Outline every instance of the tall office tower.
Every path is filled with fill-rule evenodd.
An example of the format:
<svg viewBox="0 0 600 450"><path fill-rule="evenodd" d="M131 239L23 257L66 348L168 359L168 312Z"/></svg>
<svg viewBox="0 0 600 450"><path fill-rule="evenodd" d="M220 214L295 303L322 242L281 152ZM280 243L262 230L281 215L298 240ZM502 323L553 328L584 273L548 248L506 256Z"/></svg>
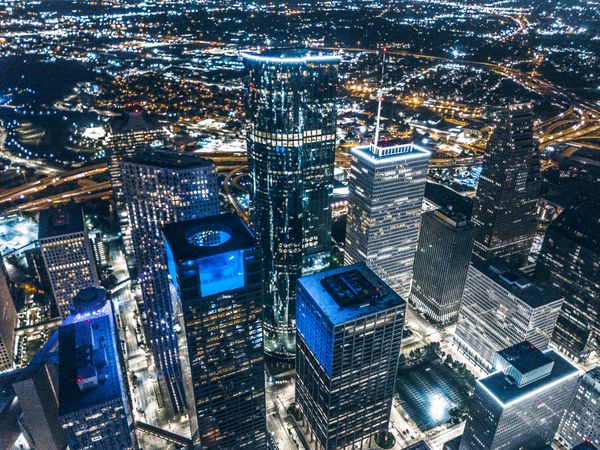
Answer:
<svg viewBox="0 0 600 450"><path fill-rule="evenodd" d="M17 312L9 287L8 278L2 257L0 254L0 371L9 370L14 367L14 362L15 330L17 323Z"/></svg>
<svg viewBox="0 0 600 450"><path fill-rule="evenodd" d="M474 208L472 220L475 226L474 249L473 257L475 261L488 260L494 258L506 259L518 265L525 264L532 245L536 229L536 209L540 185L539 168L539 160L533 137L533 113L528 105L514 105L507 108L500 116L496 129L488 142Z"/></svg>
<svg viewBox="0 0 600 450"><path fill-rule="evenodd" d="M164 227L164 233L170 273L182 314L185 339L181 337L182 356L186 361L191 376L186 378L189 398L194 405L195 414L192 432L202 449L213 450L266 449L265 385L262 326L263 292L260 249L254 236L238 216L229 213L188 221L169 224Z"/></svg>
<svg viewBox="0 0 600 450"><path fill-rule="evenodd" d="M99 282L92 246L89 239L81 206L74 204L68 204L39 212L39 241L45 265L49 277L53 295L60 314L63 319L70 314L69 309L73 298L83 287L98 286Z"/></svg>
<svg viewBox="0 0 600 450"><path fill-rule="evenodd" d="M419 230L428 163L431 153L414 144L403 144L386 147L381 147L372 145L354 148L352 152L353 159L349 179L348 218L346 230L345 253L345 264L364 262L380 277L403 298L409 298L412 280L414 259L417 248Z"/></svg>
<svg viewBox="0 0 600 450"><path fill-rule="evenodd" d="M295 349L295 309L296 281L301 275L318 271L328 267L330 258L331 230L337 109L338 69L339 56L314 54L306 50L268 50L259 54L245 54L247 101L247 145L250 170L253 178L251 219L263 252L265 293L265 353L278 359L293 360Z"/></svg>
<svg viewBox="0 0 600 450"><path fill-rule="evenodd" d="M574 396L568 409L562 420L557 436L558 441L567 448L571 448L583 442L589 443L599 447L600 445L600 365L594 369L584 374L580 381Z"/></svg>
<svg viewBox="0 0 600 450"><path fill-rule="evenodd" d="M58 394L59 402L58 413L67 446L71 449L131 449L136 448L131 407L126 387L126 377L120 345L111 303L107 298L104 290L96 288L85 288L73 300L72 311L75 318L72 322L64 324L58 329Z"/></svg>
<svg viewBox="0 0 600 450"><path fill-rule="evenodd" d="M491 264L484 262L470 265L460 308L458 321L453 343L461 352L488 373L492 368L495 352L526 340L543 350L548 347L563 300L561 295L545 288L517 273L504 263L498 262Z"/></svg>
<svg viewBox="0 0 600 450"><path fill-rule="evenodd" d="M316 441L317 448L327 450L353 448L369 448L373 438L380 432L387 432L398 365L406 306L406 302L363 263L359 263L303 277L298 282L297 315L296 402L303 416L303 421L310 439Z"/></svg>
<svg viewBox="0 0 600 450"><path fill-rule="evenodd" d="M498 353L495 360L495 372L477 381L475 391L472 397L467 421L460 445L460 450L480 450L513 449L544 450L550 447L563 415L568 407L579 377L578 369L552 349L542 352L526 341Z"/></svg>
<svg viewBox="0 0 600 450"><path fill-rule="evenodd" d="M593 352L600 352L600 264L600 200L589 197L579 199L564 211L549 227L537 262L536 275L539 279L549 283L553 288L565 296L565 301L555 329L553 341L561 351L576 359L585 359Z"/></svg>
<svg viewBox="0 0 600 450"><path fill-rule="evenodd" d="M473 229L465 215L441 209L423 213L417 250L415 257L413 281L411 292L411 301L431 320L435 322L451 322L457 319L462 295L470 262L473 238Z"/></svg>
<svg viewBox="0 0 600 450"><path fill-rule="evenodd" d="M150 337L155 363L159 370L159 379L162 388L166 390L175 414L182 412L186 407L183 389L168 277L166 256L161 227L167 223L198 218L218 213L218 185L216 167L209 160L167 152L154 152L149 154L135 156L121 163L124 200L128 209L139 281L141 286L144 312Z"/></svg>
<svg viewBox="0 0 600 450"><path fill-rule="evenodd" d="M109 122L109 129L104 144L106 149L110 179L123 239L125 254L130 267L134 259L134 253L128 219L127 209L123 197L123 184L119 165L122 160L143 152L148 151L151 144L163 142L168 138L167 130L152 116L146 113L138 106L133 106Z"/></svg>

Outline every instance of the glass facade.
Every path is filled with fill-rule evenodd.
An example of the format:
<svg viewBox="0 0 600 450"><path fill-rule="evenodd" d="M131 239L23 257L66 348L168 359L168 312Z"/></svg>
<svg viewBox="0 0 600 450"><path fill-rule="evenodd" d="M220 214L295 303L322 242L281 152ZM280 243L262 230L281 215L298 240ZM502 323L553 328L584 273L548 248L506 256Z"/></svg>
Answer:
<svg viewBox="0 0 600 450"><path fill-rule="evenodd" d="M260 250L254 237L239 217L232 214L222 215L167 225L164 232L170 273L177 300L177 309L181 311L183 336L180 341L182 358L186 359L184 366L189 400L192 405L192 431L195 444L206 450L266 449L265 391L262 318L263 304L263 291ZM197 239L198 230L217 239Z"/></svg>
<svg viewBox="0 0 600 450"><path fill-rule="evenodd" d="M532 245L536 230L536 212L540 185L539 162L533 137L533 113L528 105L513 105L500 114L496 128L488 143L478 187L472 219L475 226L474 249L473 258L477 261L502 258L519 265L525 264Z"/></svg>
<svg viewBox="0 0 600 450"><path fill-rule="evenodd" d="M142 293L143 303L140 309L144 312L155 362L159 370L159 380L165 383L174 414L182 412L186 406L173 313L168 278L167 263L161 227L167 223L202 217L218 213L218 186L216 168L211 161L170 152L154 152L121 161L124 199L128 209L132 240L134 247L138 277Z"/></svg>
<svg viewBox="0 0 600 450"><path fill-rule="evenodd" d="M554 332L553 341L559 349L574 359L584 359L594 353L600 353L600 200L591 198L580 198L564 211L549 227L541 250L536 269L536 275L541 280L550 284L552 288L565 295L565 301Z"/></svg>
<svg viewBox="0 0 600 450"><path fill-rule="evenodd" d="M348 216L346 229L345 256L346 264L364 262L403 298L408 299L412 281L414 259L417 248L422 206L426 180L428 163L431 153L413 144L403 144L386 147L369 146L353 148L352 152L353 158L349 180Z"/></svg>
<svg viewBox="0 0 600 450"><path fill-rule="evenodd" d="M297 312L298 318L296 368L296 401L302 413L305 430L310 439L314 439L318 449L369 448L378 432L387 430L391 410L405 316L406 303L362 263L301 278L298 283Z"/></svg>
<svg viewBox="0 0 600 450"><path fill-rule="evenodd" d="M246 109L248 158L253 182L251 193L252 201L251 220L263 250L265 293L265 352L272 356L291 359L295 352L295 294L296 280L302 275L329 267L331 238L331 209L336 136L338 73L338 57L331 55L313 55L307 50L268 50L260 54L245 54L247 101Z"/></svg>

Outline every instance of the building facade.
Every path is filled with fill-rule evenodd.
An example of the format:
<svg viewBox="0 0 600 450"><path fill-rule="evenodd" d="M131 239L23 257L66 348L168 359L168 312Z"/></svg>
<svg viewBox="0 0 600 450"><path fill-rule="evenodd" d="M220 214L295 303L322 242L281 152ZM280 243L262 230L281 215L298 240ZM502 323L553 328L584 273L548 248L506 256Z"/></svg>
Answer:
<svg viewBox="0 0 600 450"><path fill-rule="evenodd" d="M511 449L544 450L550 448L564 412L568 407L579 377L578 369L552 349L542 352L526 341L497 354L494 373L477 381L475 391L472 397L468 417L460 445L460 450L488 450Z"/></svg>
<svg viewBox="0 0 600 450"><path fill-rule="evenodd" d="M183 320L182 358L186 359L186 372L189 372L188 397L193 405L193 427L194 440L202 449L211 450L266 449L265 387L262 320L263 302L263 288L260 249L254 236L241 219L233 214L224 214L205 218L170 224L163 227L171 277Z"/></svg>
<svg viewBox="0 0 600 450"><path fill-rule="evenodd" d="M537 277L565 296L565 300L552 340L560 350L575 359L584 359L600 351L600 254L600 200L586 197L578 199L574 204L566 209L550 226L546 234L538 260L536 271Z"/></svg>
<svg viewBox="0 0 600 450"><path fill-rule="evenodd" d="M59 400L58 413L67 446L72 449L85 450L95 450L132 449L137 448L127 387L127 380L111 303L103 289L88 288L81 291L73 300L73 314L81 318L61 326L58 331L59 360L58 365L58 392Z"/></svg>
<svg viewBox="0 0 600 450"><path fill-rule="evenodd" d="M473 257L475 261L488 260L496 258L505 259L517 265L525 265L536 231L536 215L540 181L539 161L533 136L533 113L529 105L512 105L500 114L495 131L488 142L477 192L472 219L475 228Z"/></svg>
<svg viewBox="0 0 600 450"><path fill-rule="evenodd" d="M386 147L372 145L354 148L352 152L352 163L349 181L348 214L345 245L345 264L364 262L370 268L403 298L409 298L412 280L414 259L417 248L422 206L426 180L428 163L431 153L414 144L403 144Z"/></svg>
<svg viewBox="0 0 600 450"><path fill-rule="evenodd" d="M583 442L589 443L596 447L600 447L600 366L583 375L580 381L574 396L568 409L562 420L557 436L558 441L567 448L571 448L576 446Z"/></svg>
<svg viewBox="0 0 600 450"><path fill-rule="evenodd" d="M87 231L81 206L74 204L69 204L41 211L39 218L39 241L43 258L50 282L53 296L60 314L63 319L70 314L70 306L73 298L82 288L100 285L92 247Z"/></svg>
<svg viewBox="0 0 600 450"><path fill-rule="evenodd" d="M410 300L430 320L443 323L455 321L458 317L458 313L471 257L473 238L473 229L465 215L441 209L423 213L413 271L414 271Z"/></svg>
<svg viewBox="0 0 600 450"><path fill-rule="evenodd" d="M9 281L8 277L2 256L0 254L0 372L14 368L15 346L15 330L17 323L17 311L12 296L9 285Z"/></svg>
<svg viewBox="0 0 600 450"><path fill-rule="evenodd" d="M369 449L378 433L387 432L399 360L401 340L405 318L406 302L362 263L302 277L298 283L297 314L296 401L308 439L320 450L354 448Z"/></svg>
<svg viewBox="0 0 600 450"><path fill-rule="evenodd" d="M470 264L461 303L453 344L458 350L488 373L493 367L493 362L496 352L526 340L530 342L538 348L544 350L548 347L564 298L559 294L544 287L525 277L507 265L497 262L490 264L486 262Z"/></svg>
<svg viewBox="0 0 600 450"><path fill-rule="evenodd" d="M330 257L333 186L337 112L336 105L338 85L338 56L314 54L306 50L268 50L262 53L244 55L247 102L246 108L248 160L253 181L251 192L251 220L263 250L265 294L265 353L280 359L293 360L295 349L295 309L296 281L303 274L314 272L329 267Z"/></svg>
<svg viewBox="0 0 600 450"><path fill-rule="evenodd" d="M216 168L211 161L170 152L153 152L143 155L138 155L121 162L124 200L127 206L138 275L143 301L141 307L146 321L155 362L159 370L159 380L167 390L174 413L182 412L186 406L182 380L169 285L166 254L161 228L164 224L208 216L218 213L218 186Z"/></svg>

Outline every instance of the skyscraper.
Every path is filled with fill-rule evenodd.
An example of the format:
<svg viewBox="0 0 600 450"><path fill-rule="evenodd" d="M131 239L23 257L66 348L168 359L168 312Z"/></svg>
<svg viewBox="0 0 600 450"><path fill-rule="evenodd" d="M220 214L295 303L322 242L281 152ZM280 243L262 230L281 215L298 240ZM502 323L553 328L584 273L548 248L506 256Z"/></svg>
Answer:
<svg viewBox="0 0 600 450"><path fill-rule="evenodd" d="M428 163L431 153L415 144L408 143L384 147L372 145L354 148L351 153L353 157L349 181L348 215L346 231L345 252L345 264L364 262L380 277L403 298L409 298L412 280L414 259L417 247L422 205L426 181Z"/></svg>
<svg viewBox="0 0 600 450"><path fill-rule="evenodd" d="M351 448L368 448L374 437L380 432L387 432L391 410L407 303L362 263L303 277L298 281L297 316L296 401L302 415L309 439L317 441L317 448L327 450Z"/></svg>
<svg viewBox="0 0 600 450"><path fill-rule="evenodd" d="M498 353L495 359L495 372L477 381L475 391L472 397L467 421L460 445L460 450L480 450L513 449L544 450L550 447L562 417L569 404L579 376L578 369L552 349L542 352L526 341Z"/></svg>
<svg viewBox="0 0 600 450"><path fill-rule="evenodd" d="M63 319L70 314L69 309L73 298L82 288L93 286L99 286L99 281L93 251L88 235L81 206L74 204L68 204L39 212L39 241L44 261L51 285L53 295L59 312Z"/></svg>
<svg viewBox="0 0 600 450"><path fill-rule="evenodd" d="M183 319L182 356L186 361L190 375L188 398L194 406L193 432L202 449L213 450L266 449L265 389L262 322L263 292L260 249L254 236L241 219L232 213L165 225L164 232L169 269Z"/></svg>
<svg viewBox="0 0 600 450"><path fill-rule="evenodd" d="M566 297L554 332L553 341L561 351L576 359L585 359L593 352L600 353L600 200L589 197L578 199L559 216L549 227L537 262L536 275L540 280L548 283L556 290Z"/></svg>
<svg viewBox="0 0 600 450"><path fill-rule="evenodd" d="M104 145L106 149L110 179L123 238L125 254L130 267L134 259L134 253L132 244L127 211L123 197L123 182L120 171L120 162L137 154L149 151L150 144L163 142L168 136L166 128L159 123L155 117L145 113L140 106L133 106L114 118L109 123L109 131L105 139Z"/></svg>
<svg viewBox="0 0 600 450"><path fill-rule="evenodd" d="M471 264L468 271L453 343L462 353L483 369L489 372L492 368L495 353L501 350L526 340L542 350L546 349L550 341L563 300L563 296L538 284L522 275L501 262Z"/></svg>
<svg viewBox="0 0 600 450"><path fill-rule="evenodd" d="M250 53L243 55L246 71L247 106L246 110L248 159L253 180L251 195L252 201L251 220L263 250L265 294L265 350L267 354L280 358L291 360L295 352L295 291L297 279L303 274L314 272L328 267L330 258L331 210L336 133L338 74L339 56L312 53L307 50L268 50L260 54Z"/></svg>
<svg viewBox="0 0 600 450"><path fill-rule="evenodd" d="M185 407L185 396L183 390L177 343L168 278L167 261L161 227L167 223L198 218L218 213L218 186L216 168L209 160L167 152L154 152L135 156L121 162L124 200L127 206L135 253L138 276L142 292L144 311L155 362L159 371L159 380L167 390L174 413L180 413Z"/></svg>
<svg viewBox="0 0 600 450"><path fill-rule="evenodd" d="M72 449L136 449L132 417L126 385L126 379L118 336L111 303L106 297L104 290L95 288L88 288L81 291L73 300L73 313L76 317L71 323L63 324L58 331L59 361L58 392L59 402L58 413L67 446Z"/></svg>
<svg viewBox="0 0 600 450"><path fill-rule="evenodd" d="M561 423L557 436L558 441L567 448L571 448L583 442L595 445L596 447L600 447L600 366L599 366L583 375L576 390L570 405Z"/></svg>
<svg viewBox="0 0 600 450"><path fill-rule="evenodd" d="M510 106L500 114L496 128L488 143L485 155L472 218L475 227L473 259L478 261L496 258L506 259L518 265L525 264L532 245L536 229L536 209L540 185L539 166L539 159L533 137L533 114L530 106L521 104Z"/></svg>
<svg viewBox="0 0 600 450"><path fill-rule="evenodd" d="M8 277L2 256L0 254L0 371L9 370L14 366L15 329L17 324L17 313L13 299L8 284Z"/></svg>
<svg viewBox="0 0 600 450"><path fill-rule="evenodd" d="M470 263L473 237L473 229L465 215L446 210L440 209L423 214L414 266L414 273L411 294L411 302L429 318L435 322L449 322L457 319L462 295Z"/></svg>

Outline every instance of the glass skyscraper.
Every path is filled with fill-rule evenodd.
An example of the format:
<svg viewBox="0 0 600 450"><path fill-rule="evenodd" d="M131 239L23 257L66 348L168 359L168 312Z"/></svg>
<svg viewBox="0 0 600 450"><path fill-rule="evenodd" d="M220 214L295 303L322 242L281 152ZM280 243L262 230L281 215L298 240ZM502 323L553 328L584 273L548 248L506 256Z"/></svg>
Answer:
<svg viewBox="0 0 600 450"><path fill-rule="evenodd" d="M174 322L168 278L167 263L161 226L168 223L218 214L218 186L216 168L211 161L172 152L153 152L135 156L121 162L124 201L127 205L136 259L137 271L143 298L142 308L149 332L154 359L158 369L159 381L166 390L174 413L181 413L185 408L185 398L180 371L177 338L174 328Z"/></svg>
<svg viewBox="0 0 600 450"><path fill-rule="evenodd" d="M549 227L541 250L536 269L536 275L539 279L548 283L556 290L566 297L554 332L553 341L561 351L576 359L584 359L594 352L600 352L600 199L587 197L578 199L561 214Z"/></svg>
<svg viewBox="0 0 600 450"><path fill-rule="evenodd" d="M204 450L266 450L265 386L262 319L263 303L263 291L260 250L253 234L239 217L233 214L223 214L204 218L165 225L164 230L169 269L183 323L183 334L180 343L189 402L193 407L191 422L194 441Z"/></svg>
<svg viewBox="0 0 600 450"><path fill-rule="evenodd" d="M352 152L353 158L349 180L348 216L345 245L345 264L364 262L380 277L403 298L409 298L412 280L414 259L417 247L422 206L427 174L428 162L432 153L414 144L410 143L383 147L372 145L354 148Z"/></svg>
<svg viewBox="0 0 600 450"><path fill-rule="evenodd" d="M312 53L307 50L267 50L261 53L244 53L245 64L247 139L248 159L253 182L251 192L252 201L251 220L263 250L265 294L265 350L268 355L291 360L295 352L295 297L296 281L300 276L327 268L330 262L332 199L336 133L338 77L339 56Z"/></svg>
<svg viewBox="0 0 600 450"><path fill-rule="evenodd" d="M398 366L402 334L405 318L406 302L363 263L360 263L303 277L298 282L297 316L296 403L302 415L303 424L310 440L314 439L319 450L330 450L352 448L370 448L373 438L380 432L387 433Z"/></svg>
<svg viewBox="0 0 600 450"><path fill-rule="evenodd" d="M529 105L518 104L510 106L500 113L496 128L487 145L472 218L475 227L473 259L478 261L496 258L506 259L518 265L525 265L536 231L536 213L540 184L539 161L533 136L533 114Z"/></svg>
<svg viewBox="0 0 600 450"><path fill-rule="evenodd" d="M577 368L553 350L542 352L528 342L523 342L499 352L494 359L495 372L477 381L475 391L472 397L467 421L460 445L460 450L489 450L512 449L543 450L550 448L562 417L569 405L580 374Z"/></svg>

